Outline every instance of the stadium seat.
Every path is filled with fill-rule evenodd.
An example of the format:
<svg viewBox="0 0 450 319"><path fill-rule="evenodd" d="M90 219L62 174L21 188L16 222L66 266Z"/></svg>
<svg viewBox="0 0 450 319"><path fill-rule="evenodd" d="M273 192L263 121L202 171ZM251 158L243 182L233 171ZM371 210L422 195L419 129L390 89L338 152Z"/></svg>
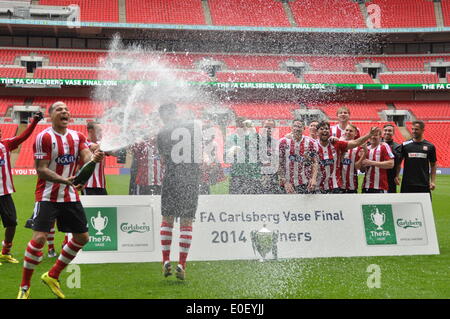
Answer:
<svg viewBox="0 0 450 319"><path fill-rule="evenodd" d="M433 1L421 0L416 0L412 1L408 0L373 0L365 3L368 6L374 4L379 6L381 11L381 28L397 28L420 27L436 27L436 22Z"/></svg>
<svg viewBox="0 0 450 319"><path fill-rule="evenodd" d="M340 107L345 106L349 108L351 113L350 119L355 120L368 120L375 121L380 120L379 112L387 109L387 105L385 103L375 102L341 102L337 103L307 103L308 108L313 109L319 109L323 111L331 120L337 120L337 111Z"/></svg>
<svg viewBox="0 0 450 319"><path fill-rule="evenodd" d="M40 0L39 4L43 5L66 6L72 5L72 4L80 6L81 18L80 16L81 21L113 22L119 22L119 13L118 0L54 0Z"/></svg>
<svg viewBox="0 0 450 319"><path fill-rule="evenodd" d="M197 0L185 0L181 1L177 0L154 0L150 1L144 0L126 0L126 18L128 23L168 24L176 24L201 25L205 24L205 20L201 1Z"/></svg>
<svg viewBox="0 0 450 319"><path fill-rule="evenodd" d="M450 26L450 0L441 0L442 9L444 21L444 25L448 27Z"/></svg>
<svg viewBox="0 0 450 319"><path fill-rule="evenodd" d="M412 112L417 119L422 120L450 120L450 101L402 101L400 102L394 102L395 105L398 110L408 110Z"/></svg>
<svg viewBox="0 0 450 319"><path fill-rule="evenodd" d="M332 28L365 28L366 26L362 13L357 3L351 0L312 0L304 1L298 0L289 3L296 22L299 27Z"/></svg>
<svg viewBox="0 0 450 319"><path fill-rule="evenodd" d="M208 0L211 13L212 19L214 25L234 26L245 26L290 27L290 24L284 10L281 2L273 0L254 0L250 1L244 0L229 0L225 1L221 0Z"/></svg>
<svg viewBox="0 0 450 319"><path fill-rule="evenodd" d="M230 107L235 113L236 116L244 117L250 119L256 119L260 120L269 119L294 119L292 111L296 106L296 105L284 103L238 103L236 104L232 104Z"/></svg>
<svg viewBox="0 0 450 319"><path fill-rule="evenodd" d="M6 96L4 97L0 97L0 116L5 116L6 113L9 108L15 105L23 105L25 100L24 98L18 97L10 97Z"/></svg>
<svg viewBox="0 0 450 319"><path fill-rule="evenodd" d="M9 78L25 78L26 76L26 68L22 67L12 68L4 67L0 67L0 77Z"/></svg>
<svg viewBox="0 0 450 319"><path fill-rule="evenodd" d="M219 72L216 74L218 82L271 82L290 83L294 83L299 82L299 79L295 77L292 73L253 73L247 72L249 73L237 72Z"/></svg>
<svg viewBox="0 0 450 319"><path fill-rule="evenodd" d="M425 73L411 74L407 73L401 74L389 74L383 73L379 75L380 83L398 84L429 83L439 83L439 79L436 73Z"/></svg>
<svg viewBox="0 0 450 319"><path fill-rule="evenodd" d="M304 81L307 83L360 83L364 84L365 83L369 84L374 83L373 79L367 74L360 73L350 74L336 74L314 73L304 73Z"/></svg>
<svg viewBox="0 0 450 319"><path fill-rule="evenodd" d="M424 138L434 144L436 148L437 160L437 167L450 167L450 122L426 122L425 125ZM412 123L407 121L406 126L411 133Z"/></svg>
<svg viewBox="0 0 450 319"><path fill-rule="evenodd" d="M0 130L2 134L2 135L1 139L4 139L16 136L17 128L18 128L18 124L0 124Z"/></svg>

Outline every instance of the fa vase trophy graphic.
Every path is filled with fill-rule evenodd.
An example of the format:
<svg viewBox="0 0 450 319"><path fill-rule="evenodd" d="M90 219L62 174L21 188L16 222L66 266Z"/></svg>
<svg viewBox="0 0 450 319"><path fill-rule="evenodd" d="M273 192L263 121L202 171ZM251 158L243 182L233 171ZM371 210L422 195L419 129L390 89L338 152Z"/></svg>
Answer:
<svg viewBox="0 0 450 319"><path fill-rule="evenodd" d="M373 211L370 215L371 220L373 223L373 224L377 226L377 230L381 230L384 229L380 226L384 225L385 221L386 221L386 217L384 213L380 213L378 209L377 207L375 213Z"/></svg>
<svg viewBox="0 0 450 319"><path fill-rule="evenodd" d="M270 231L270 230L266 228L266 224L260 230L256 231L257 230L251 231L251 238L253 249L257 258L262 262L267 260L266 256L271 252L273 259L278 260L278 254L277 245L279 232Z"/></svg>
<svg viewBox="0 0 450 319"><path fill-rule="evenodd" d="M91 223L95 230L97 230L96 236L97 235L103 235L102 230L105 229L108 223L108 217L106 216L101 217L101 213L99 210L98 213L97 217L92 216L91 219Z"/></svg>

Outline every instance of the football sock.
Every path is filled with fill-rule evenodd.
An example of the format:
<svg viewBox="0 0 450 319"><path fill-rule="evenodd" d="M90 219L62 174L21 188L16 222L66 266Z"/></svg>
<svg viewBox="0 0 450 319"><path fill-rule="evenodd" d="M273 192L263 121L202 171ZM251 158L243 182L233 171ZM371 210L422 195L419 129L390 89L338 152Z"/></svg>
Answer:
<svg viewBox="0 0 450 319"><path fill-rule="evenodd" d="M10 254L11 246L12 248L12 243L10 242L3 241L2 244L2 253L3 255L7 255Z"/></svg>
<svg viewBox="0 0 450 319"><path fill-rule="evenodd" d="M25 252L23 268L23 273L21 287L25 286L30 287L31 278L33 274L35 267L41 262L42 258L42 250L44 245L38 243L33 240L31 240L28 244Z"/></svg>
<svg viewBox="0 0 450 319"><path fill-rule="evenodd" d="M186 268L186 262L192 239L192 226L187 226L183 227L180 227L180 239L179 246L180 250L179 257L179 264L181 264L185 270Z"/></svg>
<svg viewBox="0 0 450 319"><path fill-rule="evenodd" d="M54 241L55 233L55 229L54 224L53 227L49 230L51 231L47 234L48 250L54 250Z"/></svg>
<svg viewBox="0 0 450 319"><path fill-rule="evenodd" d="M170 261L170 254L172 239L172 235L173 225L163 221L161 225L160 235L161 237L161 243L163 259L163 263L167 262L165 261Z"/></svg>
<svg viewBox="0 0 450 319"><path fill-rule="evenodd" d="M75 241L73 237L63 248L57 260L49 272L49 276L55 279L58 279L60 274L65 267L75 258L78 252L83 246Z"/></svg>

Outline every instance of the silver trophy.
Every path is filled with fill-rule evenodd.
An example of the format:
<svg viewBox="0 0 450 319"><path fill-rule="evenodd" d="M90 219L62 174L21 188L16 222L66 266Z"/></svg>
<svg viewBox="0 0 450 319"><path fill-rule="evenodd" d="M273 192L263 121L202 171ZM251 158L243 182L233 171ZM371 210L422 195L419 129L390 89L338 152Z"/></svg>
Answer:
<svg viewBox="0 0 450 319"><path fill-rule="evenodd" d="M251 239L254 252L261 262L267 260L266 255L271 252L272 252L273 259L277 260L278 258L277 245L279 232L274 232L267 229L265 223L262 228L258 231L251 231Z"/></svg>

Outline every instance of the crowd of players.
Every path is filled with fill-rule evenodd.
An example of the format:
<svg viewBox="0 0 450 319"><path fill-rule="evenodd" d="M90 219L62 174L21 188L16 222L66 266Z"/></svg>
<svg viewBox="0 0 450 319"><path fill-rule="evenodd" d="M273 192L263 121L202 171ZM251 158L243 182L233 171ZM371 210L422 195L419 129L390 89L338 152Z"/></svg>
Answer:
<svg viewBox="0 0 450 319"><path fill-rule="evenodd" d="M412 127L412 139L400 144L393 142L394 126L387 124L382 129L373 126L368 134L361 136L359 129L350 122L350 110L344 106L337 111L339 123L333 127L326 121L309 123L309 136L305 136L305 126L302 120L293 120L292 131L282 138L277 138L274 120L266 120L259 134L248 119L238 118L236 131L226 137L224 154L225 162L230 164L229 194L337 194L358 192L358 170L365 174L361 188L363 193L395 193L400 182L399 177L402 160L404 164L401 192L421 192L430 193L435 188L436 166L436 148L423 137L425 126L422 121L414 121ZM48 111L53 125L37 135L33 148L38 180L36 186L34 211L28 226L34 230L25 252L22 278L18 299L29 299L31 280L35 268L42 261L45 242L49 242L49 257L56 257L53 245L55 221L59 231L72 234L70 240L66 236L61 253L52 268L41 276L42 280L58 298L64 298L58 279L61 272L76 256L89 239L86 217L78 195L81 191L86 195L107 195L104 171L105 155L121 156L120 152L106 154L99 149L98 142L101 138L101 126L94 122L88 123L88 138L78 132L68 129L70 113L66 103L56 101ZM157 136L131 146L134 160L131 171L130 195L161 194L162 211L161 238L164 277L171 275L170 250L175 217L180 217L180 256L176 271L176 277L184 281L187 255L192 241L192 223L196 212L199 194L210 194L210 186L225 179L213 135L204 138L200 145L196 145L195 134L196 129L205 130L195 121L186 121L176 117L177 107L173 103L160 106L159 114L163 124ZM4 186L0 190L0 213L5 230L0 261L11 263L19 263L10 253L17 224L16 212L11 196L15 190L12 179L10 153L29 137L44 114L39 113L34 116L32 124L19 136L0 140L0 176ZM190 133L188 162L176 162L172 157L172 151L177 142L173 138L173 132L183 128ZM97 163L94 173L85 185L73 185L77 168L92 160ZM196 160L197 148L213 150L207 154L203 152L200 161Z"/></svg>
<svg viewBox="0 0 450 319"><path fill-rule="evenodd" d="M345 106L338 109L337 114L339 122L333 126L326 122L310 121L307 128L302 119L293 120L291 132L280 138L274 120L266 120L258 134L251 120L239 117L236 120L236 131L226 137L223 162L216 157L217 152L202 164L202 177L199 190L200 194L210 194L210 186L226 179L220 163L228 164L229 182L228 194L327 194L358 193L396 193L400 182L401 162L405 160L405 170L402 181L401 192L429 192L435 188L436 164L436 151L434 145L425 140L423 136L425 125L422 121L413 121L412 140L399 144L394 141L395 127L389 123L380 128L375 127L365 136L360 136L360 130L350 122L350 110ZM133 162L131 169L130 193L135 195L160 194L163 177L163 168L154 138L131 147ZM362 185L358 184L358 173L364 174Z"/></svg>

